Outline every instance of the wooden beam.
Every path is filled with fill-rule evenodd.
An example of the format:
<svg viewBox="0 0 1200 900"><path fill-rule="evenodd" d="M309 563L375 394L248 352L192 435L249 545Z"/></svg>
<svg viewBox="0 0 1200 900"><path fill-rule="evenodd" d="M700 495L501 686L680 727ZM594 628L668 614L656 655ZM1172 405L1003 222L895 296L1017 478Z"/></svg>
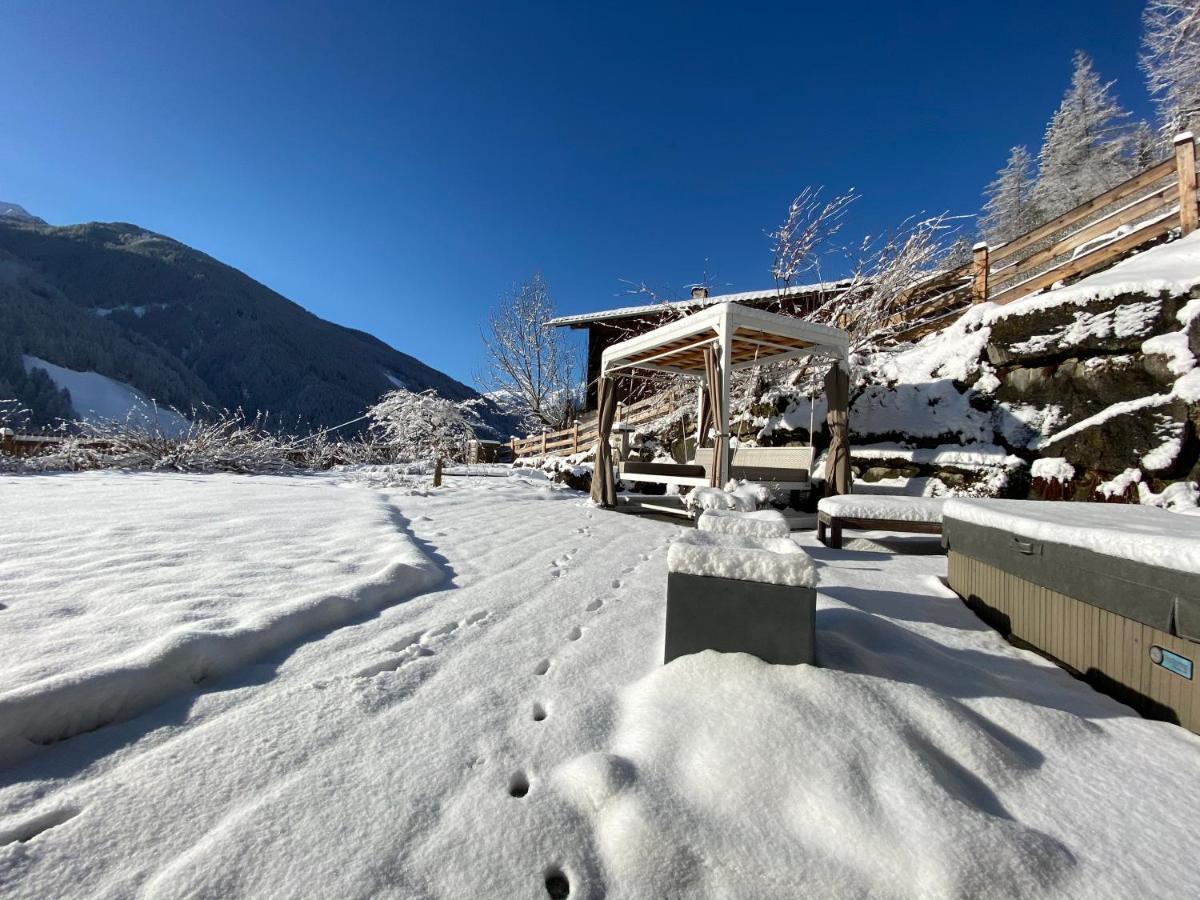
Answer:
<svg viewBox="0 0 1200 900"><path fill-rule="evenodd" d="M1195 141L1191 132L1180 133L1174 140L1175 152L1175 164L1177 176L1180 210L1180 221L1182 233L1186 235L1197 229L1200 216L1197 200L1197 182Z"/></svg>
<svg viewBox="0 0 1200 900"><path fill-rule="evenodd" d="M972 303L976 304L985 302L988 298L989 259L989 249L986 242L979 242L972 249Z"/></svg>

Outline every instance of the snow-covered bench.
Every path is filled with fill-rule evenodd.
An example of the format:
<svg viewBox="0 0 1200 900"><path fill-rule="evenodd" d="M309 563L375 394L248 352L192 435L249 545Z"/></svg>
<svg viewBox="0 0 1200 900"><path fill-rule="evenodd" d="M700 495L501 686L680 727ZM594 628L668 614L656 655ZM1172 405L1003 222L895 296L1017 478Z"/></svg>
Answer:
<svg viewBox="0 0 1200 900"><path fill-rule="evenodd" d="M772 487L804 492L810 489L811 448L799 447L740 447L733 450L730 466L730 478L762 483ZM687 464L631 461L621 461L617 476L623 481L695 487L707 485L713 465L713 448L696 448L694 461Z"/></svg>
<svg viewBox="0 0 1200 900"><path fill-rule="evenodd" d="M812 460L812 447L736 447L733 451L730 463L730 478L760 483L773 487L791 490L806 491L811 488L810 472ZM710 472L713 465L713 448L696 448L694 463Z"/></svg>
<svg viewBox="0 0 1200 900"><path fill-rule="evenodd" d="M942 515L944 499L936 498L862 494L850 494L823 498L818 503L818 538L822 543L834 548L842 547L842 531L846 528L938 534L942 532Z"/></svg>
<svg viewBox="0 0 1200 900"><path fill-rule="evenodd" d="M812 663L815 658L815 600L817 576L813 559L787 537L754 537L696 529L674 542L668 552L668 587L664 663L686 654L707 650L750 653L769 663L786 664Z"/></svg>

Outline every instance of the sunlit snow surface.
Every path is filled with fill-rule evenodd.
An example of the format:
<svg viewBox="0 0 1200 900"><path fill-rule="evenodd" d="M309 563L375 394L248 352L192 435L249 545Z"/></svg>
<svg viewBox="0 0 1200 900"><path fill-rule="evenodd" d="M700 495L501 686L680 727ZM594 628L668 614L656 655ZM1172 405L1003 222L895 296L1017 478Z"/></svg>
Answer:
<svg viewBox="0 0 1200 900"><path fill-rule="evenodd" d="M319 568L328 542L368 572L377 556L415 547L441 580L407 598L297 637L224 674L185 686L142 714L33 750L33 757L0 770L0 895L13 897L547 897L546 881L562 872L574 897L1186 896L1200 893L1200 738L1141 718L985 628L938 580L946 571L935 538L868 535L843 551L797 537L819 562L818 667L771 667L745 656L694 655L661 667L667 544L684 532L678 525L591 509L580 495L532 478L450 478L440 491L380 471L294 480L297 498L345 518L290 514L250 492L289 479L106 475L27 478L21 504L79 510L78 517L29 515L0 567L0 620L38 609L61 625L61 637L78 634L67 607L85 605L86 585L66 585L63 571L92 583L125 585L125 607L156 616L155 599L226 597L224 616L252 618L229 593L258 562L269 576L246 579L246 604L287 604L290 595L336 583L332 568L305 588L296 555ZM212 491L212 499L157 512L195 558L169 560L145 537L146 498L184 482ZM7 695L38 664L78 671L88 656L70 640L60 648L57 624L29 632L36 647L2 663ZM110 502L102 540L87 492L109 488L126 502ZM206 502L225 505L224 529L200 521ZM245 558L228 571L230 546L244 537ZM118 648L128 636L101 634L98 646ZM112 570L95 548L111 546Z"/></svg>

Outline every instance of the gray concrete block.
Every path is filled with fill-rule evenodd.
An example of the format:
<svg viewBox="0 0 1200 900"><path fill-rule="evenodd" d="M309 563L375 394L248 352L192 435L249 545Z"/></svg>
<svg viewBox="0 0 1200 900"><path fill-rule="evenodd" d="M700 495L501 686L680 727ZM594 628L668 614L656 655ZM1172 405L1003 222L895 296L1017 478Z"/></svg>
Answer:
<svg viewBox="0 0 1200 900"><path fill-rule="evenodd" d="M782 664L815 663L815 589L670 572L668 578L664 664L682 655L708 650L749 653L769 663Z"/></svg>

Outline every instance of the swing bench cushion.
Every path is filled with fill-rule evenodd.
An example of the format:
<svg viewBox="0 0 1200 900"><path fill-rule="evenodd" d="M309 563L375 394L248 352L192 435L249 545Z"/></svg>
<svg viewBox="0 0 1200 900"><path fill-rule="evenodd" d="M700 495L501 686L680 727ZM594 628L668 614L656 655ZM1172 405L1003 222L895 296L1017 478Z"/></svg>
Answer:
<svg viewBox="0 0 1200 900"><path fill-rule="evenodd" d="M704 467L699 465L644 462L638 461L625 461L620 468L622 476L644 475L655 476L655 475L703 479L707 476Z"/></svg>

